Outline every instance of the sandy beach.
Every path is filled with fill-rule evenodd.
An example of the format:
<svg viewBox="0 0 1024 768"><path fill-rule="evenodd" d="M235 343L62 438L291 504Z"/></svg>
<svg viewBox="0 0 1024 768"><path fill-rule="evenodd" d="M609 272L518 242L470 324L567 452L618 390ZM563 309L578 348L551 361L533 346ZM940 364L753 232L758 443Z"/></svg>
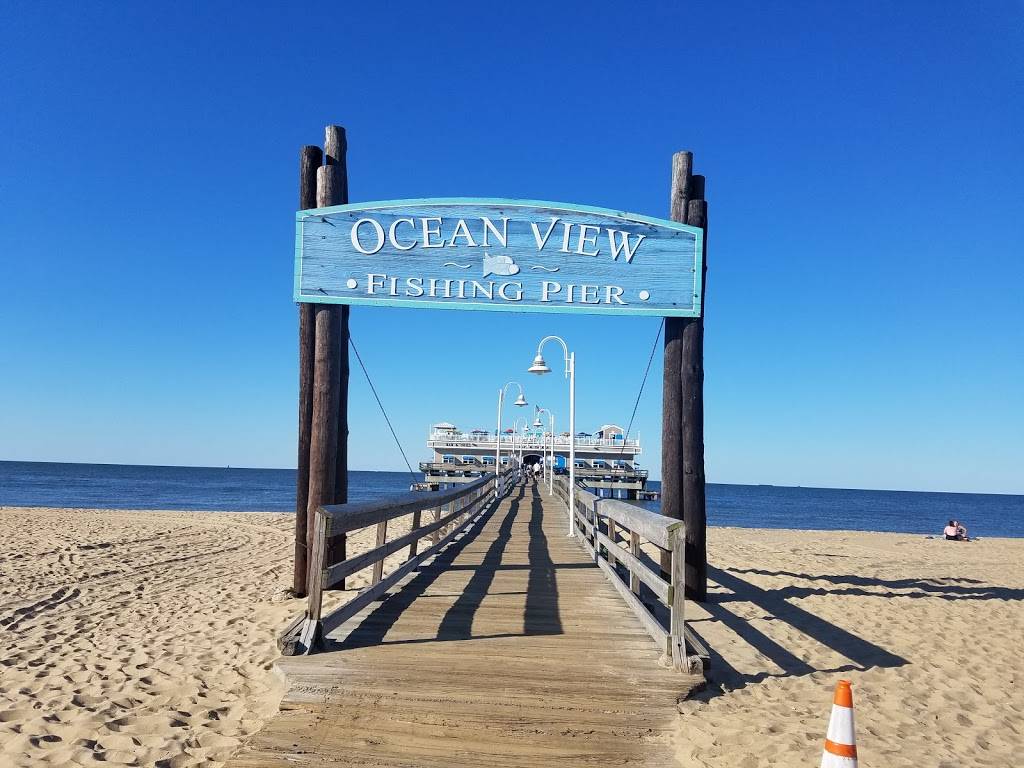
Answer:
<svg viewBox="0 0 1024 768"><path fill-rule="evenodd" d="M712 528L709 534L714 599L705 607L694 607L689 618L716 653L709 690L682 706L676 749L685 766L795 766L817 764L835 680L853 680L861 766L1006 766L1024 749L1021 638L1024 628L1024 540L992 539L962 545L912 535ZM275 631L302 607L288 596L292 519L289 515L0 508L0 633L5 649L0 679L0 766L66 765L217 766L274 713L283 692L272 670ZM353 553L369 545L368 534L349 543Z"/></svg>
<svg viewBox="0 0 1024 768"><path fill-rule="evenodd" d="M288 598L294 517L285 514L128 511L0 507L0 641L5 649L0 670L0 766L120 765L181 767L219 765L275 711L284 691L271 666L278 654L275 639L278 628L303 608L304 602ZM353 551L368 547L370 531L352 540ZM351 578L355 588L366 583L366 572Z"/></svg>
<svg viewBox="0 0 1024 768"><path fill-rule="evenodd" d="M698 701L684 705L678 753L684 766L818 766L835 682L845 678L853 683L860 765L901 768L1017 765L1024 742L1024 539L988 539L967 543L925 538L921 535L710 528L708 534L713 600L690 611L692 626L707 639L718 657L710 688Z"/></svg>

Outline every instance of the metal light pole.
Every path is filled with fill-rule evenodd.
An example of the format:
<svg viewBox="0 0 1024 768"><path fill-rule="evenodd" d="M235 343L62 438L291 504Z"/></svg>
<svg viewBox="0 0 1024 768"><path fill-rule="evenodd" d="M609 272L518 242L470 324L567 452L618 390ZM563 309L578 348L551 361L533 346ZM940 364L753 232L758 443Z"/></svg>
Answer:
<svg viewBox="0 0 1024 768"><path fill-rule="evenodd" d="M521 475L523 467L523 444L525 437L519 441L518 452L516 446L516 440L518 427L521 421L523 425L524 436L528 428L528 419L524 417L517 417L512 424L512 452L518 462L518 470Z"/></svg>
<svg viewBox="0 0 1024 768"><path fill-rule="evenodd" d="M496 476L495 491L496 497L501 497L503 489L501 486L501 452L500 448L502 408L505 395L507 388L513 385L517 387L519 392L518 396L514 402L514 405L521 407L528 405L524 395L523 387L517 382L511 381L501 387L498 391L497 411L495 469Z"/></svg>
<svg viewBox="0 0 1024 768"><path fill-rule="evenodd" d="M575 527L574 522L576 489L575 484L575 361L574 352L570 352L565 341L557 336L547 336L540 341L535 359L527 372L542 375L551 372L542 355L543 346L549 341L558 341L562 346L565 357L565 375L569 382L569 433L569 537L575 536Z"/></svg>
<svg viewBox="0 0 1024 768"><path fill-rule="evenodd" d="M534 427L543 427L540 418L541 413L547 413L549 417L549 429L550 447L549 445L550 458L545 470L547 475L549 496L553 494L554 458L555 422L555 415L548 409L537 406L535 411L536 415L534 423Z"/></svg>

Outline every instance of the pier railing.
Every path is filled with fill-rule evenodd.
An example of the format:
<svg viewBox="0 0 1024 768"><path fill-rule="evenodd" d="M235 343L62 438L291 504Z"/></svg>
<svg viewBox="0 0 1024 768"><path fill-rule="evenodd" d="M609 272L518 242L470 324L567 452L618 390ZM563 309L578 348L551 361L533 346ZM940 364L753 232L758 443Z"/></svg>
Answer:
<svg viewBox="0 0 1024 768"><path fill-rule="evenodd" d="M709 662L709 651L687 627L685 621L685 526L683 521L663 516L620 500L601 498L578 486L573 495L573 524L581 544L603 571L612 584L677 670L700 674ZM565 476L556 476L553 485L554 492L569 506L569 484ZM669 553L671 563L667 575L660 567L660 553Z"/></svg>
<svg viewBox="0 0 1024 768"><path fill-rule="evenodd" d="M513 467L497 476L493 473L453 490L429 492L412 492L370 502L323 506L317 510L313 523L314 533L309 557L308 606L305 612L290 624L279 638L278 645L284 655L309 654L320 647L325 636L377 599L423 562L437 553L484 513L495 500L507 494L518 479L518 467ZM371 583L326 615L322 616L325 591L353 574L373 565ZM350 557L338 556L339 544L348 532L376 526L375 548ZM412 516L410 530L388 541L388 522L408 515ZM385 559L408 548L405 561L388 574L384 574ZM419 552L420 540L430 536L430 545Z"/></svg>
<svg viewBox="0 0 1024 768"><path fill-rule="evenodd" d="M427 444L430 449L484 447L492 450L496 447L494 433L480 434L464 433L456 434L442 432L429 434ZM577 449L621 450L631 454L640 452L640 443L638 439L625 440L612 438L578 437L574 441ZM500 439L501 447L520 446L534 448L551 447L551 435L519 435L501 434ZM560 450L569 448L569 436L556 435L554 439L554 447Z"/></svg>

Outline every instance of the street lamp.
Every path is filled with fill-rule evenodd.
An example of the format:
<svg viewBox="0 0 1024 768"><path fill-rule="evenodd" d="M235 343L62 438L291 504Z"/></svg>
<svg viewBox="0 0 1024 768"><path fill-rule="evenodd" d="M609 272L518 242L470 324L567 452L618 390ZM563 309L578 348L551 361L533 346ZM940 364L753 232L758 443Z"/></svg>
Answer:
<svg viewBox="0 0 1024 768"><path fill-rule="evenodd" d="M512 424L512 452L516 457L520 472L522 471L523 463L523 446L529 425L527 417L517 417ZM520 422L523 426L523 436L520 440L517 453L516 441L516 437L518 433L518 429Z"/></svg>
<svg viewBox="0 0 1024 768"><path fill-rule="evenodd" d="M519 407L524 407L528 404L525 398L522 386L517 382L511 381L508 382L498 390L497 416L496 437L496 458L495 471L496 475L495 492L496 497L500 497L503 489L501 486L501 452L500 448L501 432L502 408L506 390L513 385L518 388L519 394L513 404Z"/></svg>
<svg viewBox="0 0 1024 768"><path fill-rule="evenodd" d="M570 352L565 341L557 336L547 336L540 341L535 358L527 372L543 375L551 372L542 355L544 345L549 341L556 341L560 343L564 351L565 365L565 375L569 382L569 481L569 537L575 536L574 514L575 490L575 361L574 352Z"/></svg>
<svg viewBox="0 0 1024 768"><path fill-rule="evenodd" d="M536 417L533 426L539 429L543 427L540 417L541 412L547 413L549 417L550 455L550 461L546 469L547 474L549 495L553 493L554 460L555 416L549 409L543 408L536 406L535 413Z"/></svg>

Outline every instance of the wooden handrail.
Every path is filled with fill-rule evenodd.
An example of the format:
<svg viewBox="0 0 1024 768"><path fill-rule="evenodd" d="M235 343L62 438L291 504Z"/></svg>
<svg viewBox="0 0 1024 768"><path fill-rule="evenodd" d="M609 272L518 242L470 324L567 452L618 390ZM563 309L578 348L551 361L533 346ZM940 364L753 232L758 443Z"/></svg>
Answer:
<svg viewBox="0 0 1024 768"><path fill-rule="evenodd" d="M319 648L325 635L377 599L422 562L435 554L475 521L495 501L508 493L519 476L518 467L511 467L500 475L491 474L453 490L401 494L370 502L319 507L315 516L313 543L309 554L308 609L286 628L277 642L284 655L308 654ZM324 591L347 576L373 564L374 568L371 584L326 616L321 616ZM377 525L376 547L351 558L331 561L331 540L350 531ZM413 514L412 530L390 542L386 541L387 521ZM408 546L409 557L389 575L383 575L384 559ZM433 540L430 547L417 553L417 543L427 535ZM434 521L421 526L422 512L434 510Z"/></svg>
<svg viewBox="0 0 1024 768"><path fill-rule="evenodd" d="M329 588L347 576L375 563L381 563L385 558L407 546L443 527L461 515L472 510L463 507L452 512L427 525L416 527L406 534L390 542L386 542L362 554L328 566L325 587ZM477 496L466 507L475 507L488 496ZM433 505L425 509L436 509L438 505ZM462 494L457 498L463 498L470 494ZM489 486L487 482L477 487ZM421 509L412 511L424 511Z"/></svg>
<svg viewBox="0 0 1024 768"><path fill-rule="evenodd" d="M683 521L666 517L620 500L601 498L583 488L577 487L572 495L572 520L582 546L592 557L677 670L697 673L709 664L708 652L685 624L685 525ZM646 540L659 549L671 554L670 572L667 579L660 569L651 568L641 556L641 540ZM652 595L668 609L668 627L664 626L658 615L641 597L641 585L645 585ZM554 486L559 496L570 507L568 481L562 476L556 476ZM629 542L628 550L618 545L620 534ZM620 566L626 571L625 580L619 573Z"/></svg>
<svg viewBox="0 0 1024 768"><path fill-rule="evenodd" d="M337 505L326 505L317 510L328 518L330 523L329 536L335 536L419 511L437 508L468 495L483 485L494 482L493 474L484 476L459 488L442 491L418 491L395 495L366 502ZM502 474L507 475L512 469Z"/></svg>

